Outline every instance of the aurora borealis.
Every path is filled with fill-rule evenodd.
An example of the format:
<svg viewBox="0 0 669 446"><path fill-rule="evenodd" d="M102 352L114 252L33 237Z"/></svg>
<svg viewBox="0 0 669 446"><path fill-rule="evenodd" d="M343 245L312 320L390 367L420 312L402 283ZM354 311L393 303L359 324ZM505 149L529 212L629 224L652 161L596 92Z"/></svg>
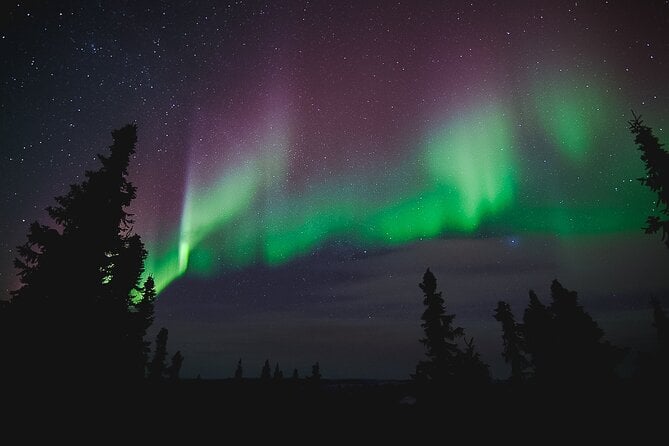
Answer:
<svg viewBox="0 0 669 446"><path fill-rule="evenodd" d="M489 319L496 300L508 298L519 312L529 287L543 295L556 275L607 321L604 326L621 340L641 324L648 294L666 296L666 255L660 243L640 231L655 198L637 182L644 169L626 126L633 110L641 114L662 142L668 143L669 99L666 70L669 59L669 7L666 2L486 2L194 2L178 7L167 2L20 4L5 8L0 44L5 59L2 70L2 256L0 270L3 291L17 286L11 262L31 220L46 218L42 208L95 165L95 155L109 145L109 131L133 120L139 124L139 144L130 175L139 193L134 205L135 227L150 251L146 266L161 291L156 317L186 354L185 370L192 375L227 376L240 355L254 364L273 354L282 364L300 366L318 356L334 376L403 377L402 365L389 365L394 345L407 365L420 353L417 336L420 301L416 285L424 269L430 265L466 329L474 333L488 361L495 363L497 328ZM362 337L348 366L334 365Z"/></svg>
<svg viewBox="0 0 669 446"><path fill-rule="evenodd" d="M459 115L437 120L437 125L407 145L410 150L393 164L387 163L382 172L364 172L354 167L313 178L291 190L289 179L291 143L288 129L271 125L260 138L241 150L252 155L224 168L211 178L192 166L186 181L184 203L177 236L163 243L169 247L163 257L151 258L149 270L155 270L160 288L189 270L196 274L215 274L226 268L244 267L255 263L280 264L317 249L333 239L341 239L365 247L381 247L440 237L446 234L470 234L491 224L504 233L554 233L560 235L628 231L638 226L636 216L653 209L653 195L638 187L631 191L634 207L629 206L618 217L602 211L603 201L615 199L602 192L594 199L579 191L568 205L562 195L548 199L536 210L537 203L522 199L543 179L531 177L523 158L523 134L530 133L546 140L543 157L558 157L564 168L560 175L579 175L589 166L602 163L603 153L626 139L624 126L612 135L606 135L606 123L617 119L605 113L615 101L602 94L557 86L532 97L539 122L527 124L529 128L519 133L519 118L510 106L500 102L485 103L461 109ZM632 166L638 166L633 151L623 160L604 161L608 172L621 170L617 179L600 175L591 182L614 192L631 190ZM218 232L224 232L227 240L216 240ZM517 215L541 213L537 218ZM215 150L208 147L206 154L210 157ZM522 189L529 183L530 191Z"/></svg>

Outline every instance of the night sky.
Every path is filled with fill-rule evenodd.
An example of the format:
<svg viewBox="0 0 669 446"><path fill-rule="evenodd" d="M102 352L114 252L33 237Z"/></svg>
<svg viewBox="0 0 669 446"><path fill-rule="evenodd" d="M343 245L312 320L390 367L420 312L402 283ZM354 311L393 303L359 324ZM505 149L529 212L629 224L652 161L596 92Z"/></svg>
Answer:
<svg viewBox="0 0 669 446"><path fill-rule="evenodd" d="M139 188L134 204L135 228L150 250L146 266L160 289L152 335L163 325L170 330L169 351L185 354L183 377L230 377L241 356L247 376L259 375L265 358L306 375L317 360L325 377L407 378L424 352L419 340L423 296L417 285L429 265L457 322L474 341L497 378L510 373L501 358L501 329L491 315L498 299L508 300L519 318L531 287L547 302L551 279L557 278L568 288L578 290L581 301L615 343L645 349L654 341L648 299L655 295L669 305L669 253L657 237L642 234L646 215L653 211L655 197L636 180L644 170L626 123L634 109L666 144L669 139L669 1L605 1L488 1L380 2L365 1L207 2L13 2L0 15L0 170L0 283L4 299L19 285L12 262L32 220L48 221L44 208L98 164L96 156L111 144L110 130L136 121L139 140L129 179Z"/></svg>

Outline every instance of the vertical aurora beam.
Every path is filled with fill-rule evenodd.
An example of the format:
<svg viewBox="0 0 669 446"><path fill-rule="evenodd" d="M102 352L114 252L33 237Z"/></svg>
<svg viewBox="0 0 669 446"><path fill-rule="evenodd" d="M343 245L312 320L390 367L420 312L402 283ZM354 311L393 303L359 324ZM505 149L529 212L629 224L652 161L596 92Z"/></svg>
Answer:
<svg viewBox="0 0 669 446"><path fill-rule="evenodd" d="M178 234L173 240L161 243L168 247L163 250L150 250L151 254L147 260L147 273L155 275L157 291L161 291L174 280L186 273L189 268L200 274L211 272L211 262L203 262L204 253L200 244L213 234L223 229L227 223L234 219L246 210L248 203L252 202L261 185L258 169L255 161L250 161L241 166L231 169L212 183L203 186L197 191L191 183L187 186Z"/></svg>
<svg viewBox="0 0 669 446"><path fill-rule="evenodd" d="M517 174L516 162L513 152L514 141L513 126L503 108L500 104L491 104L471 111L463 116L451 121L442 129L436 132L427 139L424 150L427 175L432 184L432 190L441 190L445 206L445 211L460 216L459 229L470 231L476 228L486 215L493 214L510 205L513 199Z"/></svg>
<svg viewBox="0 0 669 446"><path fill-rule="evenodd" d="M178 263L178 275L183 274L187 269L191 245L190 239L191 235L191 214L190 210L192 207L191 203L192 197L192 191L190 183L190 180L187 180L184 202L182 210L179 234L178 249L178 255L177 259Z"/></svg>
<svg viewBox="0 0 669 446"><path fill-rule="evenodd" d="M569 160L577 163L586 161L591 155L597 146L599 136L606 134L607 127L610 123L609 116L610 110L618 109L611 98L599 85L569 79L567 80L548 80L540 85L535 86L533 95L535 112L544 131L550 139Z"/></svg>
<svg viewBox="0 0 669 446"><path fill-rule="evenodd" d="M272 170L277 172L283 170L282 163L278 162L281 157L274 154L266 154L257 159L251 160L229 170L212 184L203 187L189 196L185 202L181 223L179 259L179 270L183 272L190 266L194 267L196 273L207 273L209 268L202 263L189 264L191 253L200 249L201 243L218 231L228 230L232 237L238 229L234 228L227 228L228 224L234 221L253 208L253 204L264 190L264 175L269 165L273 166Z"/></svg>
<svg viewBox="0 0 669 446"><path fill-rule="evenodd" d="M606 82L604 67L592 69L544 75L541 82L534 83L530 95L524 104L526 115L535 117L533 132L554 170L545 180L533 176L526 179L525 186L533 189L514 205L514 209L502 217L506 227L517 232L535 232L555 234L561 237L634 231L643 225L640 215L645 215L653 203L652 197L639 187L636 180L643 167L638 155L632 148L630 135L627 129L625 113L631 106L629 100L622 95L612 93L620 90ZM535 192L547 182L551 185L539 196Z"/></svg>
<svg viewBox="0 0 669 446"><path fill-rule="evenodd" d="M188 187L181 218L179 241L179 272L185 272L189 265L191 252L195 248L212 233L224 227L225 224L245 210L247 206L258 192L261 185L259 172L254 159L239 166L233 167L209 184L199 186L197 190L191 183Z"/></svg>
<svg viewBox="0 0 669 446"><path fill-rule="evenodd" d="M270 181L280 182L285 174L286 166L287 134L285 127L270 125L262 139L246 146L238 148L232 152L249 154L246 159L229 165L209 180L202 179L192 163L189 167L178 231L167 240L149 243L149 256L146 263L146 273L155 276L157 292L161 291L173 281L188 271L198 275L209 275L221 266L214 263L214 256L230 265L239 266L240 262L234 257L245 256L244 265L254 261L255 257L249 258L249 253L257 249L244 234L244 228L240 227L243 218L249 223L247 216L252 213L261 198L266 195L265 189L270 186ZM231 238L245 241L243 247L239 244L222 252L208 247L206 242L222 232ZM255 219L263 219L254 214Z"/></svg>
<svg viewBox="0 0 669 446"><path fill-rule="evenodd" d="M180 225L179 246L179 273L183 274L188 270L198 274L207 275L221 266L214 263L214 257L229 265L237 265L236 253L211 249L206 242L224 231L228 237L241 237L243 230L240 226L248 214L256 213L251 217L262 227L266 218L264 214L269 205L265 202L277 199L278 184L282 184L286 173L288 140L288 129L283 120L276 117L268 125L260 127L260 139L236 148L231 152L246 154L247 158L225 168L220 174L210 181L200 180L195 172L190 172ZM255 247L246 245L242 251L254 251Z"/></svg>

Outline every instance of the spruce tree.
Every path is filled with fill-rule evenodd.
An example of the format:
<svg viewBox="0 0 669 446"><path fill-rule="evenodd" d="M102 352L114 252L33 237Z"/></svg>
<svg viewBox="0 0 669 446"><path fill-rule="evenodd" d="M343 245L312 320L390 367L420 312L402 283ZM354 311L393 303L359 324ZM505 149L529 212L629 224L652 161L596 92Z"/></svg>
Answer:
<svg viewBox="0 0 669 446"><path fill-rule="evenodd" d="M242 363L242 359L240 358L237 364L237 366L235 372L234 377L236 381L241 381L243 378L243 372Z"/></svg>
<svg viewBox="0 0 669 446"><path fill-rule="evenodd" d="M312 370L311 375L309 378L310 381L317 382L321 380L322 376L320 370L320 366L319 362L317 362L312 366Z"/></svg>
<svg viewBox="0 0 669 446"><path fill-rule="evenodd" d="M182 364L184 359L180 352L181 351L177 351L173 357L172 357L170 366L166 370L166 374L169 381L175 381L179 380L179 376Z"/></svg>
<svg viewBox="0 0 669 446"><path fill-rule="evenodd" d="M421 326L424 330L426 336L419 341L425 346L428 360L419 362L416 368L415 379L442 382L454 378L458 373L458 362L462 353L457 345L456 340L464 335L462 327L453 327L454 314L446 314L442 293L437 291L437 282L436 278L428 267L423 277L423 282L419 284L424 296L423 304L427 307L423 313Z"/></svg>
<svg viewBox="0 0 669 446"><path fill-rule="evenodd" d="M652 324L656 331L657 346L655 350L650 352L640 352L638 356L638 366L637 375L645 382L653 382L664 385L666 378L669 374L669 319L660 302L657 298L652 298L650 302L652 307L653 312L652 316L653 320Z"/></svg>
<svg viewBox="0 0 669 446"><path fill-rule="evenodd" d="M167 352L168 330L163 327L156 336L154 355L148 367L148 379L151 381L159 381L163 379L166 369L165 361L167 356Z"/></svg>
<svg viewBox="0 0 669 446"><path fill-rule="evenodd" d="M516 323L510 306L507 302L499 301L494 315L495 319L501 323L502 327L503 350L502 355L507 363L511 364L511 375L510 379L513 383L522 381L528 364L523 352L522 326Z"/></svg>
<svg viewBox="0 0 669 446"><path fill-rule="evenodd" d="M275 381L281 381L283 378L283 373L280 369L279 364L278 362L275 367L272 379Z"/></svg>
<svg viewBox="0 0 669 446"><path fill-rule="evenodd" d="M270 381L271 379L271 369L270 365L269 360L266 360L262 369L260 379L263 381Z"/></svg>
<svg viewBox="0 0 669 446"><path fill-rule="evenodd" d="M553 384L591 384L609 381L615 378L615 369L624 357L624 351L603 340L604 332L579 303L577 293L564 287L555 279L551 285L551 306L545 307L531 290L530 295L530 302L525 312L524 323L524 333L526 350L530 354L535 378L540 381Z"/></svg>
<svg viewBox="0 0 669 446"><path fill-rule="evenodd" d="M465 350L458 355L458 362L457 377L460 383L470 385L476 385L478 386L486 384L490 381L490 375L489 366L482 361L479 354L474 347L474 341L473 337L468 340L463 336L465 346Z"/></svg>
<svg viewBox="0 0 669 446"><path fill-rule="evenodd" d="M665 378L669 373L669 319L659 300L655 298L651 299L651 304L653 308L653 325L656 330L658 346L656 358L654 362L656 371L655 372L656 374Z"/></svg>
<svg viewBox="0 0 669 446"><path fill-rule="evenodd" d="M140 278L143 273L146 252L139 236L132 233L132 217L126 210L136 195L135 187L127 180L130 157L135 154L136 125L128 125L112 132L113 142L108 156L99 155L101 166L98 170L86 172L83 183L72 185L68 193L55 199L57 205L46 208L56 228L35 222L30 225L26 244L19 247L15 262L21 284L20 288L12 292L10 335L13 345L7 348L6 341L2 347L15 378L23 378L33 373L53 378L100 379L142 379L144 367L139 364L144 354L143 338L147 320L144 313L137 308L141 299ZM44 365L58 363L58 368L46 370Z"/></svg>
<svg viewBox="0 0 669 446"><path fill-rule="evenodd" d="M529 303L524 313L523 322L523 332L525 343L525 348L530 357L534 376L538 379L548 378L552 373L554 367L552 363L555 349L554 340L553 317L547 306L543 305L534 291L530 289L529 294Z"/></svg>
<svg viewBox="0 0 669 446"><path fill-rule="evenodd" d="M134 363L138 375L145 376L146 372L146 368L149 362L150 348L150 341L145 340L147 330L152 324L154 320L154 304L157 294L153 277L149 276L145 281L141 291L141 297L137 299L135 306L136 311L133 318L136 326L133 332L134 335L133 340L136 345L132 350L136 355Z"/></svg>
<svg viewBox="0 0 669 446"><path fill-rule="evenodd" d="M647 216L645 232L649 234L661 232L661 239L669 249L669 154L653 133L652 129L644 124L640 117L633 114L634 119L628 122L631 133L635 135L635 142L639 151L641 151L641 160L645 163L646 175L638 180L657 195L656 210L657 215Z"/></svg>
<svg viewBox="0 0 669 446"><path fill-rule="evenodd" d="M657 298L651 298L651 304L653 308L653 326L656 330L658 345L660 354L664 359L665 361L669 361L669 319L660 302Z"/></svg>
<svg viewBox="0 0 669 446"><path fill-rule="evenodd" d="M607 341L603 340L604 332L594 320L583 308L578 301L577 293L564 287L555 279L551 285L552 304L550 308L554 316L554 341L556 348L555 370L561 374L560 379L576 382L600 382L604 380L609 380L615 377L615 369L624 356L623 351L613 346Z"/></svg>

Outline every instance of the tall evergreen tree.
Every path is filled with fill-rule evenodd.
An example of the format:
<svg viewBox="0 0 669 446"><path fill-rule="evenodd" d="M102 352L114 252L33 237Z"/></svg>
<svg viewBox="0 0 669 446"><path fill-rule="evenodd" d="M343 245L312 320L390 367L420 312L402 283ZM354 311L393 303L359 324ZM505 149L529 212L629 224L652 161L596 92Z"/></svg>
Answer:
<svg viewBox="0 0 669 446"><path fill-rule="evenodd" d="M523 380L528 363L523 353L523 345L522 326L516 322L510 306L507 302L499 301L494 315L495 319L501 323L502 327L503 350L502 355L507 363L511 364L511 376L510 380L513 382L519 382Z"/></svg>
<svg viewBox="0 0 669 446"><path fill-rule="evenodd" d="M271 367L269 361L270 360L266 360L262 369L260 379L263 381L270 381L271 379Z"/></svg>
<svg viewBox="0 0 669 446"><path fill-rule="evenodd" d="M294 368L291 379L294 381L298 381L299 379L299 374L297 368Z"/></svg>
<svg viewBox="0 0 669 446"><path fill-rule="evenodd" d="M562 374L561 379L592 382L611 379L615 377L615 369L624 357L624 352L603 340L604 332L594 320L583 308L578 302L577 293L564 287L555 279L551 285L551 295L552 299L551 310L554 315L555 341L557 357L556 369Z"/></svg>
<svg viewBox="0 0 669 446"><path fill-rule="evenodd" d="M650 301L653 308L653 325L657 333L657 345L658 347L657 358L655 362L659 373L665 376L669 371L669 319L662 305L658 299L654 298Z"/></svg>
<svg viewBox="0 0 669 446"><path fill-rule="evenodd" d="M490 380L490 375L489 366L482 361L478 352L475 350L473 337L467 340L464 336L465 350L458 354L458 364L457 375L456 377L460 383L472 385L482 385L488 383Z"/></svg>
<svg viewBox="0 0 669 446"><path fill-rule="evenodd" d="M652 215L647 217L645 232L651 234L660 232L665 245L669 249L669 154L653 133L652 129L644 124L640 117L633 114L634 119L628 122L631 133L635 135L635 142L639 151L641 151L641 159L645 164L646 173L645 177L639 178L640 182L649 188L652 192L657 194L656 206L658 215Z"/></svg>
<svg viewBox="0 0 669 446"><path fill-rule="evenodd" d="M135 354L134 364L138 375L145 376L147 367L149 362L150 348L150 341L145 339L147 330L152 324L154 320L154 304L157 294L154 280L152 276L148 276L141 289L141 297L137 298L135 302L135 311L133 320L136 326L133 331L133 341L135 345L130 351Z"/></svg>
<svg viewBox="0 0 669 446"><path fill-rule="evenodd" d="M283 372L280 370L279 363L277 363L274 370L273 376L273 380L276 381L281 381L283 378Z"/></svg>
<svg viewBox="0 0 669 446"><path fill-rule="evenodd" d="M423 282L418 285L424 294L423 302L426 308L423 314L421 326L424 330L426 336L419 341L425 346L428 360L419 362L416 368L415 379L420 380L445 381L456 376L458 372L458 365L459 357L462 353L456 344L456 340L464 335L462 327L453 327L454 314L446 314L441 291L437 293L437 282L436 278L428 267L423 277Z"/></svg>
<svg viewBox="0 0 669 446"><path fill-rule="evenodd" d="M541 381L554 383L573 384L603 382L614 378L616 368L624 356L624 351L603 340L604 332L578 302L577 293L565 288L555 279L551 286L552 304L548 307L541 304L534 293L530 291L530 303L525 312L524 325L525 344L528 352L531 356L535 377Z"/></svg>
<svg viewBox="0 0 669 446"><path fill-rule="evenodd" d="M166 374L169 381L175 381L179 380L179 376L182 364L184 359L180 352L181 351L177 351L173 357L172 357L170 366L166 370Z"/></svg>
<svg viewBox="0 0 669 446"><path fill-rule="evenodd" d="M660 358L665 364L669 365L669 319L660 302L657 298L651 298L651 304L653 308L653 325L656 329L659 351Z"/></svg>
<svg viewBox="0 0 669 446"><path fill-rule="evenodd" d="M148 367L148 379L151 381L159 381L163 379L166 369L166 365L165 361L167 357L167 352L168 330L163 327L156 336L154 355Z"/></svg>
<svg viewBox="0 0 669 446"><path fill-rule="evenodd" d="M553 317L548 307L542 304L534 291L530 289L529 294L529 303L524 313L523 322L523 330L526 352L530 355L534 376L540 379L551 375L553 367L552 361L555 356L553 352L555 348L554 341Z"/></svg>
<svg viewBox="0 0 669 446"><path fill-rule="evenodd" d="M105 379L139 379L143 377L143 368L138 365L144 353L143 337L145 324L137 321L146 315L137 309L141 296L139 288L146 252L139 236L132 232L132 219L126 209L135 197L136 189L127 179L130 157L135 154L136 125L128 125L112 132L113 140L109 156L98 155L102 165L97 171L86 171L84 182L71 186L67 195L56 197L56 205L46 209L58 228L33 222L30 226L27 243L19 247L15 261L22 287L12 292L12 320L10 329L13 346L2 345L6 353L13 357L9 362L16 378L36 372L45 376ZM59 363L59 368L46 371L43 365Z"/></svg>
<svg viewBox="0 0 669 446"><path fill-rule="evenodd" d="M318 361L312 366L312 370L311 375L309 378L311 381L316 382L320 381L322 377L320 370L320 365Z"/></svg>
<svg viewBox="0 0 669 446"><path fill-rule="evenodd" d="M237 365L234 376L235 380L240 381L243 379L243 372L242 363L242 359L240 358L237 364Z"/></svg>
<svg viewBox="0 0 669 446"><path fill-rule="evenodd" d="M665 385L667 377L669 374L669 319L660 302L657 298L652 298L650 302L652 307L653 326L656 330L657 344L655 351L645 352L639 352L637 360L638 369L636 371L638 378L642 379L644 383L653 382L657 384Z"/></svg>

